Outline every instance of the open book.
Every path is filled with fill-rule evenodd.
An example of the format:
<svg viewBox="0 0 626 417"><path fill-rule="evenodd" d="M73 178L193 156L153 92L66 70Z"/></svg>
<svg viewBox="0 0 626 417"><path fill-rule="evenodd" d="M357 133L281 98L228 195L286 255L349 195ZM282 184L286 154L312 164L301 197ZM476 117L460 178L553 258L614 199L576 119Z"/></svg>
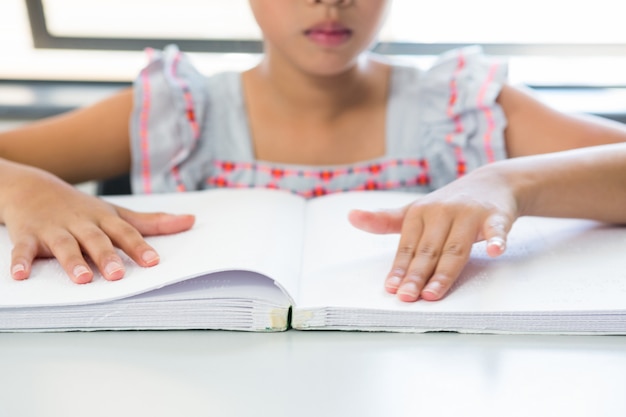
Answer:
<svg viewBox="0 0 626 417"><path fill-rule="evenodd" d="M109 282L98 275L91 284L79 285L72 283L55 260L37 260L29 280L19 282L11 279L9 273L11 243L5 228L0 228L0 331L133 329L222 329L256 331L280 331L288 328L415 332L444 331L498 333L573 333L626 334L626 229L582 220L523 218L516 223L509 237L507 253L494 260L486 255L483 243L475 243L470 261L450 293L442 301L402 303L382 288L398 245L398 235L372 235L352 227L346 219L351 208L377 209L398 207L418 198L415 194L386 192L354 192L325 196L308 201L282 191L254 189L250 190L227 190L110 198L114 203L142 211L161 211L196 214L198 220L192 230L175 235L148 238L161 255L160 265L142 269L126 258L127 275L121 281Z"/></svg>

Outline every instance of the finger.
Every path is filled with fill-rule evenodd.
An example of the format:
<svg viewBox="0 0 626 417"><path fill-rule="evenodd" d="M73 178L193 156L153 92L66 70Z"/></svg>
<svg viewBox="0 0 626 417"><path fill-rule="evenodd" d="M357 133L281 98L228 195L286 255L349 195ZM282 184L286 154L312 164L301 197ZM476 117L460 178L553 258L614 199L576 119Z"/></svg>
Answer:
<svg viewBox="0 0 626 417"><path fill-rule="evenodd" d="M120 207L115 207L120 217L134 227L142 235L146 236L163 235L177 233L190 229L193 225L195 221L195 216L187 214L179 215L163 213L139 213Z"/></svg>
<svg viewBox="0 0 626 417"><path fill-rule="evenodd" d="M385 281L385 287L386 291L393 294L397 293L400 286L406 278L409 266L414 256L417 246L424 228L422 217L418 215L407 215L402 227L400 239L392 265L391 269ZM420 277L411 277L409 281L417 283ZM411 287L407 286L404 291L409 291Z"/></svg>
<svg viewBox="0 0 626 417"><path fill-rule="evenodd" d="M364 231L377 234L399 233L401 231L406 209L401 209L374 211L352 210L349 214L348 219L353 226Z"/></svg>
<svg viewBox="0 0 626 417"><path fill-rule="evenodd" d="M16 242L12 250L11 261L11 275L14 280L22 280L26 279L30 276L32 264L33 261L37 255L38 244L36 238L31 235L29 236L21 236Z"/></svg>
<svg viewBox="0 0 626 417"><path fill-rule="evenodd" d="M421 291L420 295L424 300L431 301L441 300L448 292L461 273L467 262L470 256L473 243L477 234L477 223L467 222L455 222L452 227L443 246L441 254L437 262L434 272L427 282L426 286Z"/></svg>
<svg viewBox="0 0 626 417"><path fill-rule="evenodd" d="M443 247L447 239L451 226L451 222L444 218L437 220L431 220L429 225L424 230L417 244L413 258L411 260L405 277L397 291L398 298L402 301L409 302L413 302L417 300L425 285L433 273L442 253Z"/></svg>
<svg viewBox="0 0 626 417"><path fill-rule="evenodd" d="M494 214L487 218L482 229L482 234L486 242L486 250L488 255L492 257L500 256L506 249L507 236L512 226L512 221L509 217L498 214Z"/></svg>
<svg viewBox="0 0 626 417"><path fill-rule="evenodd" d="M112 217L101 223L101 228L109 237L114 245L119 248L139 265L145 267L153 266L159 263L160 259L158 254L153 247L149 245L139 231L130 224L120 218Z"/></svg>
<svg viewBox="0 0 626 417"><path fill-rule="evenodd" d="M54 232L42 240L42 241L52 255L58 260L60 264L72 281L78 284L83 284L91 282L93 278L93 273L85 260L80 247L76 239L66 230L63 230Z"/></svg>
<svg viewBox="0 0 626 417"><path fill-rule="evenodd" d="M72 229L71 231L82 249L91 259L95 264L102 275L106 280L113 281L123 278L125 271L124 265L115 248L111 240L107 235L106 232L92 224L90 224L79 229Z"/></svg>

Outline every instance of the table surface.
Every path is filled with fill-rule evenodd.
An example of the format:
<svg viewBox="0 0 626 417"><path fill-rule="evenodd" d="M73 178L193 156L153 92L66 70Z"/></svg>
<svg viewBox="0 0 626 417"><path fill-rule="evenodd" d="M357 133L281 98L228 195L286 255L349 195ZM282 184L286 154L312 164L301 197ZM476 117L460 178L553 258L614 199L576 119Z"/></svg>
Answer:
<svg viewBox="0 0 626 417"><path fill-rule="evenodd" d="M290 331L274 334L209 331L26 333L0 333L0 417L145 416L221 416L360 416L449 416L461 417L626 416L626 336L470 335L450 333L410 334Z"/></svg>
<svg viewBox="0 0 626 417"><path fill-rule="evenodd" d="M612 336L500 335L475 335L448 333L412 334L290 331L281 333L254 333L211 331L126 331L122 332L0 333L0 416L64 416L291 416L518 416L626 416L626 337Z"/></svg>

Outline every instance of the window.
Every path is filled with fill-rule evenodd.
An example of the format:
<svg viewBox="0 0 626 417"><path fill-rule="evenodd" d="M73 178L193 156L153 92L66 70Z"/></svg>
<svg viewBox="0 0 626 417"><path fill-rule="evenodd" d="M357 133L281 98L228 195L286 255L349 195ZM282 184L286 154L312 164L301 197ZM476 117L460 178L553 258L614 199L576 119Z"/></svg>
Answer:
<svg viewBox="0 0 626 417"><path fill-rule="evenodd" d="M245 0L151 0L27 0L29 14L33 27L35 45L40 47L133 50L141 50L148 46L161 48L168 43L177 43L183 50L197 52L232 52L257 53L261 52L260 33Z"/></svg>
<svg viewBox="0 0 626 417"><path fill-rule="evenodd" d="M452 47L477 43L483 44L490 54L623 55L626 51L626 33L623 29L621 13L605 13L615 7L615 0L595 0L592 9L587 2L573 2L569 0L527 0L516 5L500 0L441 0L434 2L407 0L394 0L381 38L385 45L384 52L422 54L439 53ZM258 52L260 35L245 0L94 0L28 0L31 22L35 23L36 41L43 46L127 49L137 49L137 39L141 48L146 44L179 41L195 51L223 51L220 42L230 48L227 52Z"/></svg>
<svg viewBox="0 0 626 417"><path fill-rule="evenodd" d="M626 86L626 33L615 0L596 0L592 3L560 0L527 0L520 2L497 0L441 0L428 2L412 0L393 0L387 23L383 29L377 50L381 53L403 55L426 65L438 54L449 49L470 44L481 44L487 53L508 56L510 64L512 81L538 85ZM0 39L16 39L15 33L3 35L3 25L14 23L4 18L11 12L24 15L25 23L32 28L34 49L27 40L29 52L16 55L30 61L30 78L130 80L144 63L143 49L147 46L160 47L169 43L177 43L184 50L194 54L199 66L209 73L226 67L235 68L251 65L261 48L259 32L248 9L247 0L3 0L0 6ZM19 29L21 36L25 36L24 29Z"/></svg>

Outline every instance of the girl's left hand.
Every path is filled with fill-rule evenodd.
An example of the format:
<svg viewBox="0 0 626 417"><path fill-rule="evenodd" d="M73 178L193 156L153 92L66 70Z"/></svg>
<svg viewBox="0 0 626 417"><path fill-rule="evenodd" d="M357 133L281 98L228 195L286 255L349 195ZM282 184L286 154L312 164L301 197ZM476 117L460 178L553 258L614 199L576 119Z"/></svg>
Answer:
<svg viewBox="0 0 626 417"><path fill-rule="evenodd" d="M401 233L400 241L392 267L385 281L386 290L406 302L413 302L421 298L428 301L437 301L446 294L458 277L469 258L473 243L483 240L487 240L487 253L495 258L505 251L507 235L518 216L518 205L512 188L496 170L487 165L427 195L400 209L374 212L353 209L348 218L354 227L376 234Z"/></svg>

